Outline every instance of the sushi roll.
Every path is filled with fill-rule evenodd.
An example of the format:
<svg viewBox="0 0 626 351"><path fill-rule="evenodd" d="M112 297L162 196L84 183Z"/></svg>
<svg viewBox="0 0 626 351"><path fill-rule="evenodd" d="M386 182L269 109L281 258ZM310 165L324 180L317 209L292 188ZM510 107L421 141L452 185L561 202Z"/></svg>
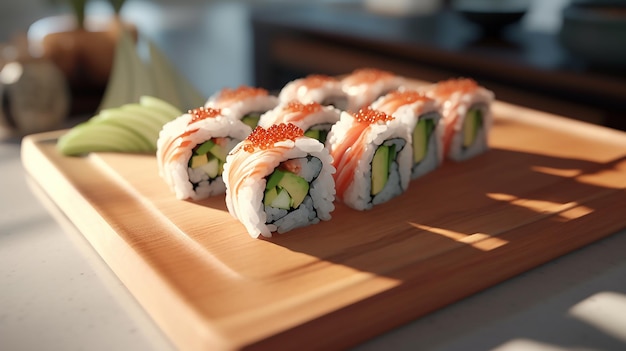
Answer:
<svg viewBox="0 0 626 351"><path fill-rule="evenodd" d="M328 136L327 146L333 159L333 164L336 169L335 178L336 198L355 210L368 210L374 206L385 202L403 193L408 187L411 178L412 154L410 146L410 134L408 128L394 117L383 112L370 109L363 109L355 114L343 111L340 120L333 126Z"/></svg>
<svg viewBox="0 0 626 351"><path fill-rule="evenodd" d="M402 89L394 91L378 99L370 107L392 115L406 125L411 133L411 141L413 160L411 178L415 179L428 173L439 167L443 160L443 130L441 122L441 107L438 102L415 90Z"/></svg>
<svg viewBox="0 0 626 351"><path fill-rule="evenodd" d="M333 106L323 106L319 103L313 102L306 104L295 100L288 103L282 104L262 115L258 125L268 129L272 124L289 123L293 123L304 130L304 135L318 140L322 143L325 143L327 135L331 128L340 118L341 111Z"/></svg>
<svg viewBox="0 0 626 351"><path fill-rule="evenodd" d="M159 174L174 193L177 198L183 200L187 199L198 200L211 196L225 193L225 187L222 177L223 168L228 152L251 133L251 128L240 121L228 118L218 109L201 107L189 111L164 125L158 137L156 155Z"/></svg>
<svg viewBox="0 0 626 351"><path fill-rule="evenodd" d="M405 79L391 72L372 68L362 68L354 71L342 79L341 84L344 91L348 96L348 105L347 110L351 112L355 112L370 105L378 98L392 91L397 89L405 84Z"/></svg>
<svg viewBox="0 0 626 351"><path fill-rule="evenodd" d="M442 110L444 129L443 141L444 145L444 157L456 161L462 161L476 156L488 150L488 137L493 119L491 105L494 100L494 93L478 84L474 79L456 78L439 82L424 88L425 93L430 97L438 101L442 106Z"/></svg>
<svg viewBox="0 0 626 351"><path fill-rule="evenodd" d="M335 171L328 151L318 140L304 136L304 131L295 124L273 124L268 128L257 127L246 139L238 144L227 157L223 175L226 186L226 203L229 213L243 224L251 237L256 238L260 236L271 237L273 232L284 233L296 228L318 223L322 220L329 220L334 209L335 188L332 175Z"/></svg>
<svg viewBox="0 0 626 351"><path fill-rule="evenodd" d="M341 82L338 78L330 76L318 74L315 74L294 80L286 84L281 90L278 95L281 103L287 103L296 100L306 104L313 102L317 102L324 106L333 106L341 110L345 110L348 105L348 97L342 88Z"/></svg>
<svg viewBox="0 0 626 351"><path fill-rule="evenodd" d="M205 107L217 109L221 109L224 115L230 118L240 120L251 128L255 128L261 115L277 106L279 102L278 97L270 94L266 89L253 87L242 85L235 89L225 88L211 96L205 103Z"/></svg>

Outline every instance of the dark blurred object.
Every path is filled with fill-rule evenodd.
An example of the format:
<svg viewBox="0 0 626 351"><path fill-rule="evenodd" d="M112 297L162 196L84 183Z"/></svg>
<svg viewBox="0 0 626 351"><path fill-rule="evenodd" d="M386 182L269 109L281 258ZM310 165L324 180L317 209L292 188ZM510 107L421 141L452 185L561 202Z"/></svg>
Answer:
<svg viewBox="0 0 626 351"><path fill-rule="evenodd" d="M102 98L111 71L116 43L121 31L126 30L132 32L134 40L138 36L136 27L132 24L123 21L117 16L86 17L81 26L77 26L75 19L69 15L58 15L40 19L30 26L28 32L28 38L30 51L33 56L46 59L56 64L66 77L70 86L73 103L69 114L74 115L91 114L96 110Z"/></svg>
<svg viewBox="0 0 626 351"><path fill-rule="evenodd" d="M63 72L68 82L72 98L72 104L69 114L73 116L93 114L99 105L105 90L112 68L115 46L121 31L130 31L137 38L137 30L134 24L126 22L121 18L120 12L125 0L108 0L113 13L109 15L87 14L87 3L91 0L62 0L69 5L71 12L41 18L30 25L28 31L28 42L30 54L35 57L51 61Z"/></svg>
<svg viewBox="0 0 626 351"><path fill-rule="evenodd" d="M16 59L12 47L8 46L3 48L0 63L0 135L4 137L19 137L29 134L59 129L67 117L70 98L66 78L56 65L50 61L45 59L24 58Z"/></svg>
<svg viewBox="0 0 626 351"><path fill-rule="evenodd" d="M473 77L496 92L499 100L619 129L626 130L626 76L617 70L593 69L565 49L559 41L557 33L540 30L532 17L524 18L524 25L512 25L502 32L502 37L484 37L477 26L466 20L452 9L452 4L428 21L422 21L418 31L413 26L397 25L403 21L387 16L378 16L358 8L350 9L318 4L309 4L256 6L252 12L254 42L255 84L277 90L290 79L311 73L344 74L359 67L367 66L391 70L408 77L431 81L443 80L455 76ZM549 5L548 1L533 1L527 15L533 15ZM561 24L560 13L554 12L554 20Z"/></svg>
<svg viewBox="0 0 626 351"><path fill-rule="evenodd" d="M412 16L418 16L430 15L440 11L444 4L444 0L364 0L364 5L367 10L377 14L403 17Z"/></svg>
<svg viewBox="0 0 626 351"><path fill-rule="evenodd" d="M609 66L622 69L626 67L626 0L574 0L563 10L563 21L560 33L560 39L565 48L573 54L583 58L592 65L603 66Z"/></svg>
<svg viewBox="0 0 626 351"><path fill-rule="evenodd" d="M518 22L523 18L527 11L529 6L528 1L524 0L456 0L451 3L453 9L469 21L474 23L481 27L485 35L499 35L504 28L510 25Z"/></svg>

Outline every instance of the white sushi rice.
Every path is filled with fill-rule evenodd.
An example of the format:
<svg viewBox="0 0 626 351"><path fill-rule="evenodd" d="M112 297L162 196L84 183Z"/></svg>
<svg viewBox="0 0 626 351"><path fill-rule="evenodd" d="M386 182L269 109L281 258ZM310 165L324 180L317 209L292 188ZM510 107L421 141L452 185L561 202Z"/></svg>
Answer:
<svg viewBox="0 0 626 351"><path fill-rule="evenodd" d="M342 172L353 172L352 180L340 200L349 207L359 210L369 210L375 205L381 204L402 193L408 188L411 179L412 157L412 151L409 143L411 136L404 124L396 119L386 123L379 122L367 129L367 134L363 140L365 144L364 150L358 162L356 169L337 169L337 177ZM373 198L371 194L371 163L376 149L383 144L395 143L394 139L405 141L401 150L398 150L396 159L393 163L388 181L382 191ZM341 144L347 134L356 122L352 114L343 111L340 121L334 125L329 133L326 145L331 152Z"/></svg>
<svg viewBox="0 0 626 351"><path fill-rule="evenodd" d="M159 173L178 199L189 199L198 200L225 192L225 186L221 176L209 182L208 177L205 179L194 171L188 165L194 147L212 138L221 137L232 138L228 146L231 147L248 136L251 132L251 128L239 121L233 120L223 116L203 119L190 124L192 116L187 113L165 124L159 135L157 143L157 161ZM182 154L178 157L168 161L168 156L163 154L168 145L173 140L175 150ZM179 138L182 134L198 128L198 131ZM194 189L192 182L200 184ZM190 141L186 144L182 142Z"/></svg>
<svg viewBox="0 0 626 351"><path fill-rule="evenodd" d="M331 213L334 209L335 189L333 175L335 171L328 150L317 140L306 137L300 137L294 141L288 140L275 143L276 147L283 146L289 148L284 152L278 155L258 150L252 153L243 150L243 142L236 146L227 158L224 168L223 176L225 180L226 192L226 204L230 214L242 223L251 237L256 238L260 235L271 238L273 232L284 233L293 229L331 219ZM312 157L321 160L321 168L316 178L311 181L308 194L298 208L291 211L276 209L264 205L263 201L266 183L266 179L280 163L292 159L305 158ZM311 179L316 172L304 168L300 174L307 180ZM268 218L274 223L269 223Z"/></svg>

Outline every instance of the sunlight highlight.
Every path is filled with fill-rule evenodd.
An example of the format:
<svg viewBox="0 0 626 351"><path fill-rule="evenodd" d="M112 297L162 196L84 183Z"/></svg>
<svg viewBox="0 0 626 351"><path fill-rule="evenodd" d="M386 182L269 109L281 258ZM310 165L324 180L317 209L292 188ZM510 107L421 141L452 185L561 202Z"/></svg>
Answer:
<svg viewBox="0 0 626 351"><path fill-rule="evenodd" d="M543 200L520 198L510 194L496 193L487 193L487 196L492 199L503 202L507 202L513 205L525 208L538 213L549 214L554 214L557 221L565 222L579 218L594 212L594 209L581 205L576 202L561 203Z"/></svg>
<svg viewBox="0 0 626 351"><path fill-rule="evenodd" d="M437 234L461 243L467 244L482 251L489 251L508 244L508 241L483 233L467 234L446 229L429 226L416 223L410 223L413 227Z"/></svg>
<svg viewBox="0 0 626 351"><path fill-rule="evenodd" d="M616 167L609 169L604 170L589 174L583 174L575 178L576 181L593 186L606 188L609 189L624 189L626 186L626 180L623 175L625 170L619 168L626 168L622 165L621 167Z"/></svg>
<svg viewBox="0 0 626 351"><path fill-rule="evenodd" d="M562 169L543 166L532 166L531 169L536 172L565 178L571 178L577 182L584 184L611 189L623 189L626 185L626 181L623 176L624 170L626 170L626 160L622 159L613 163L607 164L605 168L587 173L583 170L579 169Z"/></svg>
<svg viewBox="0 0 626 351"><path fill-rule="evenodd" d="M486 195L490 198L499 201L508 202L513 205L526 208L535 212L540 213L554 213L565 210L572 207L578 204L574 202L571 202L563 204L561 203L544 200L521 198L509 194L495 193L487 193Z"/></svg>
<svg viewBox="0 0 626 351"><path fill-rule="evenodd" d="M607 291L595 294L570 308L569 315L575 318L591 325L609 335L626 343L626 295L616 292Z"/></svg>
<svg viewBox="0 0 626 351"><path fill-rule="evenodd" d="M584 206L580 205L582 206L577 206L563 212L559 213L559 219L563 219L563 221L567 221L579 218L594 212L594 209Z"/></svg>
<svg viewBox="0 0 626 351"><path fill-rule="evenodd" d="M531 169L537 172L561 177L572 178L577 176L581 174L583 170L577 169L563 169L541 166L532 166Z"/></svg>
<svg viewBox="0 0 626 351"><path fill-rule="evenodd" d="M556 345L538 341L524 338L519 338L507 342L493 349L493 351L567 351L572 349L566 348Z"/></svg>

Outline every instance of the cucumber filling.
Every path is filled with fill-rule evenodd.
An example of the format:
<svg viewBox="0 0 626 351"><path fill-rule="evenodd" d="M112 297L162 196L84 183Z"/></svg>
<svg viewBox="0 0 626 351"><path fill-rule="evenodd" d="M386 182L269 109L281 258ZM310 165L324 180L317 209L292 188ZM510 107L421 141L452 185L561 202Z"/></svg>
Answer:
<svg viewBox="0 0 626 351"><path fill-rule="evenodd" d="M267 181L264 197L264 205L287 210L296 208L301 204L308 193L309 189L309 184L304 178L299 176L292 172L279 169L276 169L269 177Z"/></svg>
<svg viewBox="0 0 626 351"><path fill-rule="evenodd" d="M203 143L196 146L193 150L192 155L188 163L188 167L191 169L189 173L193 172L197 176L198 171L206 174L210 180L221 176L226 158L228 152L226 148L216 143L212 138Z"/></svg>
<svg viewBox="0 0 626 351"><path fill-rule="evenodd" d="M414 164L421 162L427 156L428 152L428 147L430 140L432 134L435 128L436 124L436 116L429 116L434 113L429 113L420 117L413 131L412 139L413 141L413 158ZM436 113L433 115L437 115Z"/></svg>
<svg viewBox="0 0 626 351"><path fill-rule="evenodd" d="M407 142L401 139L390 139L378 146L373 156L371 163L371 183L370 192L372 197L375 197L384 192L390 182L399 186L399 177L397 160L397 156ZM396 189L391 192L396 192L401 190Z"/></svg>
<svg viewBox="0 0 626 351"><path fill-rule="evenodd" d="M258 124L261 116L263 112L250 112L242 117L241 120L244 124L248 125L250 128L254 130Z"/></svg>
<svg viewBox="0 0 626 351"><path fill-rule="evenodd" d="M483 126L483 109L479 106L472 106L468 111L463 122L463 140L462 144L463 148L468 148L472 146L475 142L477 138L478 134L480 130Z"/></svg>
<svg viewBox="0 0 626 351"><path fill-rule="evenodd" d="M324 144L327 138L327 136L331 126L332 125L329 124L325 125L320 125L314 126L307 130L304 134L305 136L313 138L318 140L323 144Z"/></svg>
<svg viewBox="0 0 626 351"><path fill-rule="evenodd" d="M270 175L266 177L266 184L264 192L263 202L267 216L266 223L279 225L292 216L295 218L302 218L302 215L294 214L299 211L308 211L305 217L311 219L316 217L316 213L313 207L313 202L309 193L312 184L319 175L323 164L319 158L312 156L305 157L287 160L279 165Z"/></svg>

